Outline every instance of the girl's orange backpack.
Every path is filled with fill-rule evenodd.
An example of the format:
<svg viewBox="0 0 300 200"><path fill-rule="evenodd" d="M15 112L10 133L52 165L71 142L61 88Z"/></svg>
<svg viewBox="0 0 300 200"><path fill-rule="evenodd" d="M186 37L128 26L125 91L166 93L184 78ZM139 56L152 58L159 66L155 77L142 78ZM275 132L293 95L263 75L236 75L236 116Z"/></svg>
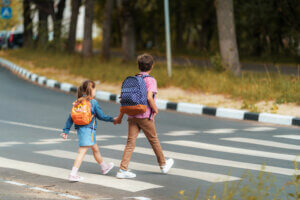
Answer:
<svg viewBox="0 0 300 200"><path fill-rule="evenodd" d="M78 100L73 103L73 106L71 112L71 117L74 123L74 124L79 125L88 125L92 120L94 116L92 115L91 110L91 104L89 100L84 100L86 99L79 101Z"/></svg>

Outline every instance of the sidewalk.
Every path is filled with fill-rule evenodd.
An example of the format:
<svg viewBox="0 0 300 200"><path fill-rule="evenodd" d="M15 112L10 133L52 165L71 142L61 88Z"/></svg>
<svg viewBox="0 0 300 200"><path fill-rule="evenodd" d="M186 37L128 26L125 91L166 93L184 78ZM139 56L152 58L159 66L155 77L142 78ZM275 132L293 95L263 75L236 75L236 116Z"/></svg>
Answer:
<svg viewBox="0 0 300 200"><path fill-rule="evenodd" d="M241 65L242 71L249 71L266 73L267 72L273 72L277 73L278 71L283 74L300 76L300 62L298 65L294 64L287 64L267 63L263 63L245 62L241 62ZM187 58L179 57L173 57L172 62L173 63L175 64L187 66L192 65L201 67L205 67L209 68L212 67L210 60L204 59L196 59L185 57ZM165 56L154 56L156 61L162 62L166 62L166 60ZM116 57L121 57L122 55L123 54L119 51L112 51L111 54ZM99 53L99 50L96 50L95 53Z"/></svg>

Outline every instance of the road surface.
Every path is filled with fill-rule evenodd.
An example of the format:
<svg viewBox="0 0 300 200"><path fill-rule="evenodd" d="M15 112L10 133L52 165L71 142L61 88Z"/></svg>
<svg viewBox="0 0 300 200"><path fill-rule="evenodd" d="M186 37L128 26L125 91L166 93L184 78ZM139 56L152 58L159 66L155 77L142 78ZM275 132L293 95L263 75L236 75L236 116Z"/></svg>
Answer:
<svg viewBox="0 0 300 200"><path fill-rule="evenodd" d="M100 175L100 168L93 159L90 150L80 169L80 174L86 178L83 183L71 183L66 179L73 164L77 149L76 135L72 133L69 140L65 141L59 138L59 133L64 124L75 96L37 86L19 78L0 66L0 196L0 200L17 199L133 199L132 197L144 197L142 199L174 199L180 190L192 193L200 186L202 195L213 183L219 192L222 188L224 182L238 181L247 168L256 176L262 164L266 164L266 171L276 175L276 184L281 187L285 182L289 181L294 171L293 162L300 153L300 129L295 127L284 127L245 121L237 121L203 116L189 115L167 111L161 111L156 119L158 132L166 157L171 157L175 159L175 164L170 174L166 175L161 174L156 164L156 160L150 146L144 136L140 134L130 167L137 175L137 179L129 180L119 180L115 178L118 167L106 176ZM100 122L97 132L97 140L101 152L105 159L119 165L123 149L126 142L127 128L126 119L120 127L104 122ZM114 116L118 115L119 105L107 102L100 102L102 109L108 114Z"/></svg>

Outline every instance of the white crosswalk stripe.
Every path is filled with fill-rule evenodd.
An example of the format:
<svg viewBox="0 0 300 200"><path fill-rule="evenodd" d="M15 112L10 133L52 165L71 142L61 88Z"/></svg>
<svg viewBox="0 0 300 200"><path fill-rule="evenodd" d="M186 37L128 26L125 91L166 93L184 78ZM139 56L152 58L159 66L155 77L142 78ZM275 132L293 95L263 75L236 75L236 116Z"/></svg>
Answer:
<svg viewBox="0 0 300 200"><path fill-rule="evenodd" d="M241 178L219 174L206 172L191 170L172 168L169 174L191 178L202 180L210 182L218 182L231 181L238 180ZM47 151L39 151L35 153L38 153L55 157L70 159L71 158L75 158L77 154L74 152L65 151L59 150L51 150ZM135 162L130 162L131 169L136 170L154 172L160 172L159 167L156 165L152 165ZM106 162L112 162L116 164L120 164L120 160L109 158L103 157ZM95 163L93 156L87 154L84 160L90 162Z"/></svg>
<svg viewBox="0 0 300 200"><path fill-rule="evenodd" d="M137 192L145 190L163 187L163 186L135 180L119 180L114 177L94 174L86 173L81 172L80 174L86 178L81 182L85 183L94 184L126 191L133 192ZM56 167L38 164L30 162L19 161L0 157L0 167L14 169L40 175L45 176L62 179L66 179L71 170Z"/></svg>
<svg viewBox="0 0 300 200"><path fill-rule="evenodd" d="M188 141L182 140L177 140L173 141L167 141L163 142L163 143L181 146L191 147L200 149L216 151L237 154L252 156L256 156L259 157L277 159L281 160L294 161L300 161L300 158L296 156L298 155L287 154L275 153L271 152L254 150L241 148L231 147L221 145L209 144L201 142Z"/></svg>
<svg viewBox="0 0 300 200"><path fill-rule="evenodd" d="M212 129L204 131L203 132L203 133L214 134L222 134L233 133L238 129L227 129L224 128L220 129Z"/></svg>
<svg viewBox="0 0 300 200"><path fill-rule="evenodd" d="M25 144L23 142L11 141L9 142L0 142L0 147L8 147L21 144Z"/></svg>
<svg viewBox="0 0 300 200"><path fill-rule="evenodd" d="M213 165L229 167L244 169L254 170L259 171L262 169L262 165L244 162L235 161L223 159L209 157L194 155L181 153L177 152L169 151L164 150L164 156L172 158L187 161L199 163L209 164ZM273 166L268 166L270 165L266 166L265 167L265 171L267 172L279 174L286 175L290 176L295 174L295 170L293 169L284 168ZM148 148L140 147L136 147L134 151L136 153L138 153L148 155L152 155L154 156L153 150ZM124 145L109 145L105 146L101 146L101 148L111 149L112 150L123 151L124 149Z"/></svg>
<svg viewBox="0 0 300 200"><path fill-rule="evenodd" d="M199 133L199 131L191 130L186 130L182 131L171 131L167 133L163 134L165 135L170 136L187 136L194 135L198 133Z"/></svg>
<svg viewBox="0 0 300 200"><path fill-rule="evenodd" d="M282 138L283 138L295 140L300 140L300 135L276 135L273 137Z"/></svg>
<svg viewBox="0 0 300 200"><path fill-rule="evenodd" d="M278 129L274 127L252 127L250 128L243 129L244 131L255 132L271 131Z"/></svg>
<svg viewBox="0 0 300 200"><path fill-rule="evenodd" d="M224 140L236 142L246 143L258 145L265 146L273 147L286 149L299 150L300 150L300 145L296 145L284 143L277 142L265 140L261 140L257 139L247 138L234 137L232 138L221 138L221 140Z"/></svg>

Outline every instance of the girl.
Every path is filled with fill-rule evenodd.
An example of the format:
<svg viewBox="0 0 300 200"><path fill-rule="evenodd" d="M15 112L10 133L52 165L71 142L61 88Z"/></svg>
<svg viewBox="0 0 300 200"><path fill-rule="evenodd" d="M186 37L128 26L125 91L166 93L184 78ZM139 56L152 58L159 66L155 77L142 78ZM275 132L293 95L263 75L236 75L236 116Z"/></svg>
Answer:
<svg viewBox="0 0 300 200"><path fill-rule="evenodd" d="M105 163L102 158L100 153L99 148L96 142L96 134L95 134L97 126L97 122L96 117L100 120L108 122L115 122L115 119L111 117L104 114L100 107L98 103L94 98L96 93L95 83L93 81L87 80L78 88L78 100L73 103L82 102L87 99L90 103L92 118L91 122L87 125L79 125L75 124L75 129L77 130L78 142L79 147L78 154L74 162L74 165L71 172L69 176L69 181L79 181L83 180L83 177L78 176L77 173L80 166L87 151L91 147L95 159L100 166L102 170L102 174L106 174L114 167L114 163ZM70 129L73 124L73 120L70 114L66 122L65 127L61 135L63 139L67 139Z"/></svg>

